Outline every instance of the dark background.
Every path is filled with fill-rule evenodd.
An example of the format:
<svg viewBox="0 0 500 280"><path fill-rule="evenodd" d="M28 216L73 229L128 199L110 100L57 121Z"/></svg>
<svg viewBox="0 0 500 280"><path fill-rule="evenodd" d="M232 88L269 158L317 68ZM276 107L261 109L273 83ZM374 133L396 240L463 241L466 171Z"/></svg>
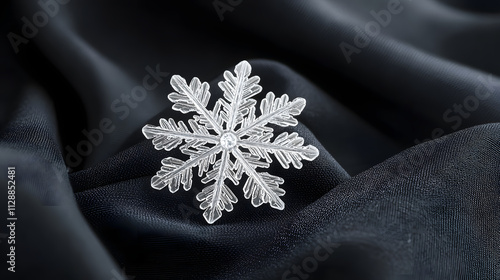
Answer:
<svg viewBox="0 0 500 280"><path fill-rule="evenodd" d="M3 1L1 33L0 174L2 205L6 205L7 166L16 166L17 239L16 273L5 273L7 279L126 279L197 279L500 279L500 52L500 5L490 1L331 0L109 1ZM161 159L179 152L156 151L140 130L147 123L157 125L159 117L186 120L192 116L173 111L166 95L171 92L170 77L174 74L209 82L214 100L222 95L216 83L241 60L249 61L264 90L257 101L269 91L307 99L307 106L298 118L299 125L286 131L296 131L321 152L316 161L303 163L305 168L284 170L275 162L268 172L285 178L285 211L277 211L266 205L255 208L243 196L241 185L230 187L239 199L234 209L212 225L205 223L194 197L204 186L195 174L192 191L173 193L151 189L149 180L161 166ZM150 81L158 84L141 100L130 99L131 93L151 71L162 73ZM5 228L0 229L1 260L8 252ZM319 245L329 256L323 261L314 256ZM103 120L113 127L110 132L102 131ZM342 45L357 51L346 57ZM324 243L337 244L330 253ZM369 25L379 27L369 36ZM82 140L92 144L82 149ZM8 266L3 260L2 274Z"/></svg>

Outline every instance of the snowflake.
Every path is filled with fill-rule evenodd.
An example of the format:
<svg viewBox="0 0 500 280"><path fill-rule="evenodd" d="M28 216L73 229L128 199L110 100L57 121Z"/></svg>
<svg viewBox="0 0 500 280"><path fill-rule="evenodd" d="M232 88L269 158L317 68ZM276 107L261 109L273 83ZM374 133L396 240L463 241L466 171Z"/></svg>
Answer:
<svg viewBox="0 0 500 280"><path fill-rule="evenodd" d="M210 100L209 84L194 77L188 86L185 79L175 74L171 79L171 85L176 91L168 95L168 99L175 104L171 108L184 114L192 112L197 113L188 122L160 119L160 126L146 125L141 129L147 139L151 139L156 149L169 151L181 145L179 150L190 158L185 161L171 157L163 159L161 169L151 180L151 186L155 189L160 190L166 187L174 194L182 186L186 191L191 188L193 167L198 167L198 176L203 178L202 183L207 184L213 182L196 195L206 220L210 225L220 218L223 210L230 212L238 199L226 184L227 179L237 186L245 173L247 178L243 188L245 198L250 199L253 206L257 207L268 202L272 208L283 210L285 205L281 198L286 192L279 186L285 182L282 178L265 172L258 172L258 168L268 168L272 162L271 153L286 170L292 165L298 169L302 168L302 160L312 161L320 154L314 146L303 146L305 140L296 133L283 132L273 140L273 129L265 125L272 124L284 127L297 125L297 120L293 117L300 114L306 104L306 100L300 97L290 101L287 94L277 97L270 91L260 103L261 116L256 117L255 110L256 100L251 98L261 92L262 88L259 84L260 79L257 75L250 77L251 67L247 61L242 61L235 68L235 74L225 70L224 76L225 80L218 84L223 92L223 97L216 102L212 110L206 108Z"/></svg>

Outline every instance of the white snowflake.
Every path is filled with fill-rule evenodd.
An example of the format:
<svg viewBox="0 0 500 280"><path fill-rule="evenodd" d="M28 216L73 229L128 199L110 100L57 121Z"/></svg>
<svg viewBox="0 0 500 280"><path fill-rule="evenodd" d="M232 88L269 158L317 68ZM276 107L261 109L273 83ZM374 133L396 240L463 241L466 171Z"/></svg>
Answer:
<svg viewBox="0 0 500 280"><path fill-rule="evenodd" d="M278 98L270 91L260 104L261 115L256 118L255 111L256 100L251 98L261 92L262 88L259 84L260 79L257 75L250 77L251 67L247 61L242 61L235 68L235 75L228 71L224 73L225 81L218 84L224 94L215 104L211 111L206 108L210 100L209 84L194 77L188 86L185 79L175 74L171 79L171 85L176 90L167 97L174 104L172 108L185 114L191 112L197 113L186 125L183 121L176 122L172 119L160 119L160 126L145 125L142 130L147 139L153 139L154 147L158 150L164 149L169 151L179 146L181 152L190 158L185 161L171 157L162 160L163 166L151 180L152 187L159 190L167 186L172 194L182 186L186 191L191 188L193 167L198 167L198 176L203 177L202 183L214 182L205 188L196 196L207 222L211 224L220 218L223 210L230 212L238 199L224 181L228 179L238 186L244 172L247 178L243 188L245 198L250 199L253 206L257 207L268 202L272 208L283 210L285 205L281 198L286 192L279 186L284 183L283 179L265 172L258 172L257 168L268 168L272 162L271 153L285 169L291 165L298 169L302 168L302 160L312 161L319 155L318 149L311 145L303 146L305 140L296 133L283 132L272 141L273 129L265 125L272 124L284 127L297 125L297 120L293 117L300 114L306 104L306 100L302 98L292 100L285 94Z"/></svg>

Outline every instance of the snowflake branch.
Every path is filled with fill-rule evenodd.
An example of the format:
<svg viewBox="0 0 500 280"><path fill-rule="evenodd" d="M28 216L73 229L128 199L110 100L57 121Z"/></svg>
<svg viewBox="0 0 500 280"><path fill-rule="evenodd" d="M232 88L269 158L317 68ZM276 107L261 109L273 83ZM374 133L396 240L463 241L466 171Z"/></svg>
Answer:
<svg viewBox="0 0 500 280"><path fill-rule="evenodd" d="M222 186L224 182L225 178L225 171L227 168L227 166L229 158L229 154L226 149L225 151L224 149L221 159L221 163L219 167L218 177L216 179L215 185L216 184L214 191L214 194L210 203L209 207L212 208L216 207L218 202L219 202L221 193Z"/></svg>
<svg viewBox="0 0 500 280"><path fill-rule="evenodd" d="M237 124L241 122L243 116L247 114L249 108L255 105L256 101L250 98L259 93L262 89L258 83L261 79L257 76L249 77L251 73L251 65L246 61L241 61L235 68L236 77L230 72L225 70L224 74L225 82L219 82L219 87L224 91L224 96L231 104L224 107L227 118L227 124L226 129L232 131Z"/></svg>
<svg viewBox="0 0 500 280"><path fill-rule="evenodd" d="M311 145L303 146L304 141L296 132L289 134L284 132L277 136L273 143L267 142L259 142L246 139L240 141L240 145L248 149L253 153L254 153L270 162L270 158L266 153L273 153L282 166L287 169L289 168L289 163L292 163L294 167L298 169L302 168L301 160L313 161L319 154L318 149Z"/></svg>
<svg viewBox="0 0 500 280"><path fill-rule="evenodd" d="M233 210L232 204L237 202L237 199L233 192L223 183L227 177L227 172L232 169L230 167L229 152L224 149L222 156L213 171L218 172L212 179L212 174L207 174L208 181L215 180L214 184L205 188L196 196L197 200L201 202L200 207L204 211L203 215L206 221L210 224L212 224L222 216L222 210L225 210L229 212Z"/></svg>
<svg viewBox="0 0 500 280"><path fill-rule="evenodd" d="M271 151L276 151L293 152L298 153L302 152L309 151L312 146L300 147L297 148L293 147L287 147L279 145L272 143L263 143L253 142L245 140L240 140L240 144L245 148L252 147L258 148Z"/></svg>
<svg viewBox="0 0 500 280"><path fill-rule="evenodd" d="M266 177L261 176L248 162L240 150L235 148L232 151L233 156L239 161L245 172L249 177L244 187L245 197L246 199L252 197L252 204L256 207L260 206L263 203L269 202L272 208L283 210L285 206L284 202L280 198L285 192L284 190L279 188L279 184L281 184L285 181L282 178L265 173L261 173Z"/></svg>
<svg viewBox="0 0 500 280"><path fill-rule="evenodd" d="M160 171L157 172L157 175L153 176L151 180L151 186L156 189L160 190L169 185L170 192L174 193L179 189L181 182L183 185L185 190L189 190L191 186L192 168L200 163L204 159L209 157L216 153L220 152L221 148L219 145L211 148L202 153L197 156L192 158L185 162L175 158L170 157L162 160L163 165Z"/></svg>
<svg viewBox="0 0 500 280"><path fill-rule="evenodd" d="M188 86L185 79L178 75L174 75L171 79L171 85L177 92L172 93L168 96L171 101L175 103L172 109L186 113L194 110L204 117L215 131L220 134L223 130L220 124L215 120L210 112L206 108L210 95L208 82L200 85L199 79L195 78L192 79L190 86ZM189 99L187 101L185 97Z"/></svg>
<svg viewBox="0 0 500 280"><path fill-rule="evenodd" d="M195 120L189 120L188 122L193 132L190 131L184 122L180 121L177 123L171 118L167 120L163 118L159 120L160 126L145 125L142 130L143 133L148 140L153 138L153 144L157 150L165 149L165 150L169 151L181 144L184 140L188 146L197 146L209 143L215 144L218 143L218 137L210 134L206 127L200 126Z"/></svg>
<svg viewBox="0 0 500 280"><path fill-rule="evenodd" d="M147 139L150 139L160 135L163 136L178 138L186 140L199 140L204 142L209 143L215 144L219 142L219 137L211 135L206 135L196 134L187 132L183 132L168 130L157 126L147 125L143 127L143 133Z"/></svg>
<svg viewBox="0 0 500 280"><path fill-rule="evenodd" d="M280 97L275 99L274 93L269 92L264 100L262 100L260 108L261 109L262 115L247 125L239 129L236 133L238 137L246 135L254 129L265 126L266 124L271 123L284 127L297 125L297 120L293 116L299 115L307 103L304 98L295 98L293 101L289 102L289 97L285 94Z"/></svg>
<svg viewBox="0 0 500 280"><path fill-rule="evenodd" d="M231 103L231 108L229 114L229 121L228 121L226 129L227 129L232 131L233 130L236 123L237 115L237 111L239 107L239 104L242 98L242 93L241 95L242 87L246 78L246 77L249 73L250 72L249 67L249 65L243 65L244 70L242 72L244 71L244 73L240 73L240 71L235 71L237 75L237 80L235 84L235 88L233 94L233 99ZM244 74L248 73L247 75Z"/></svg>

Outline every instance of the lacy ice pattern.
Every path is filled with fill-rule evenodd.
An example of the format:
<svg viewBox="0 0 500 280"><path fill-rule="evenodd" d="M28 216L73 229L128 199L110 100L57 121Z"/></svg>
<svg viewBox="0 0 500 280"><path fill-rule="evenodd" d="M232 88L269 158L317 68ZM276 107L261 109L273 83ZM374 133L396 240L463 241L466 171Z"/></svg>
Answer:
<svg viewBox="0 0 500 280"><path fill-rule="evenodd" d="M251 200L252 205L256 207L268 202L272 208L283 210L285 205L280 197L285 194L285 190L279 187L285 182L282 178L260 170L269 167L272 162L271 154L287 170L291 165L298 169L302 168L302 160L313 161L319 154L318 149L311 145L304 146L304 140L296 133L283 132L274 138L273 129L266 125L271 124L283 127L296 126L298 122L296 118L306 105L306 100L302 98L289 99L287 93L278 98L270 91L260 103L260 115L256 116L256 100L252 98L262 91L259 76L251 76L251 65L246 61L242 61L234 68L234 74L229 71L224 72L225 80L218 83L223 93L223 98L218 99L211 111L207 108L211 95L207 81L202 83L195 76L188 85L185 79L175 74L171 79L171 85L176 91L168 95L168 99L174 103L172 108L185 114L194 113L193 117L186 123L182 121L176 122L172 119L159 119L160 126L146 125L141 129L147 139L151 139L156 149L169 151L178 147L181 152L188 157L187 161L169 156L162 160L162 167L151 180L151 186L159 191L166 187L174 194L181 187L188 191L192 185L194 167L198 167L198 176L203 177L201 182L206 185L201 192L196 195L206 221L211 224L220 218L223 210L230 212L238 199L226 183L227 179L237 186L246 173L246 181L243 187L244 197Z"/></svg>

